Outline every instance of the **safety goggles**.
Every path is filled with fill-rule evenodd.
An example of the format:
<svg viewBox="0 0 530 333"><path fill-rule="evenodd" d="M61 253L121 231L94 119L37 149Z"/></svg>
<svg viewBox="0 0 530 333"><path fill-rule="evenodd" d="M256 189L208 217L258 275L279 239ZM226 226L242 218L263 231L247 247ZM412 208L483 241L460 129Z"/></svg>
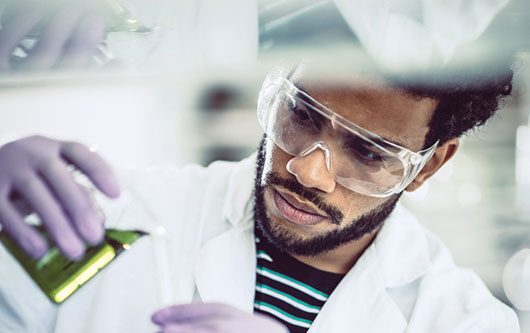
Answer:
<svg viewBox="0 0 530 333"><path fill-rule="evenodd" d="M427 149L415 152L387 140L347 120L329 109L298 88L280 72L273 72L267 76L259 94L257 113L259 122L267 136L280 148L289 154L298 157L304 157L319 149L324 153L327 170L336 182L353 191L375 197L385 197L402 191L410 184L433 154L437 146L438 142Z"/></svg>

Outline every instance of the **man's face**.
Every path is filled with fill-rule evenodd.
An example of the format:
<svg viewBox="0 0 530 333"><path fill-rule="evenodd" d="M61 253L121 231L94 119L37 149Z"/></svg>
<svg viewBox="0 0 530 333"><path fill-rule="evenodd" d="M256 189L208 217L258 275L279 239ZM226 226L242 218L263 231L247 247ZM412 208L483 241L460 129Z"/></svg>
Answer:
<svg viewBox="0 0 530 333"><path fill-rule="evenodd" d="M324 153L318 149L303 157L293 157L282 150L268 137L264 136L259 149L255 193L255 218L257 226L272 243L281 250L296 255L305 255L314 256L337 248L345 244L376 232L393 209L400 195L398 194L383 198L372 197L354 192L335 182L327 169ZM413 97L400 90L390 88L380 83L368 82L361 84L324 85L302 80L296 85L322 104L348 120L386 139L397 143L413 151L421 151L428 128L428 123L436 106L436 102L430 99ZM286 165L290 161L289 172Z"/></svg>

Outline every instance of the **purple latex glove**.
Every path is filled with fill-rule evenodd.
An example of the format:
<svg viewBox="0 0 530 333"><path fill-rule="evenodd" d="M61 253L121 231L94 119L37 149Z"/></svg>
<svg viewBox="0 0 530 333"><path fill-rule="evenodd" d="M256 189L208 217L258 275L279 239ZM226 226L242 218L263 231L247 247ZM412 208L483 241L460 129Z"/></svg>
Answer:
<svg viewBox="0 0 530 333"><path fill-rule="evenodd" d="M16 69L33 70L45 70L58 67L63 68L71 68L86 67L90 62L93 55L104 36L104 19L102 15L91 12L82 1L66 1L64 5L51 7L48 1L15 0L6 10L2 18L2 28L0 32L0 71L8 71ZM37 27L41 25L43 21L47 24L40 30L40 36L34 47L27 51L27 57L13 63L12 55L17 46Z"/></svg>
<svg viewBox="0 0 530 333"><path fill-rule="evenodd" d="M218 303L192 303L190 304L177 305L162 309L153 314L151 318L154 323L160 326L162 332L166 333L173 332L180 332L201 333L205 332L246 333L250 332L257 333L288 333L287 328L279 322L260 314L249 314L229 305Z"/></svg>
<svg viewBox="0 0 530 333"><path fill-rule="evenodd" d="M73 178L72 173L68 168L69 163L82 172L104 193L111 198L119 196L119 186L111 170L98 155L79 143L58 141L38 136L34 136L6 144L0 148L0 222L3 228L27 253L36 258L40 258L47 251L47 244L44 238L32 227L25 222L21 212L17 209L13 197L19 197L39 216L50 237L64 255L72 259L78 259L84 254L84 241L94 245L102 240L104 232L103 227L104 219L97 211L87 193Z"/></svg>

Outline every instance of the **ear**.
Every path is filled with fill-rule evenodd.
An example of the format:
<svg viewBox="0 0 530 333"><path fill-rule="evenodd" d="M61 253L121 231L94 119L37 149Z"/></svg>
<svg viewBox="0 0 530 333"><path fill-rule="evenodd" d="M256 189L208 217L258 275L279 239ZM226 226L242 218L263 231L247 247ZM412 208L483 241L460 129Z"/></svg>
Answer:
<svg viewBox="0 0 530 333"><path fill-rule="evenodd" d="M409 184L405 190L410 192L414 191L420 187L423 183L433 175L449 160L453 157L457 150L459 145L459 142L457 138L454 138L444 143L442 146L437 147L433 155L416 177L411 184Z"/></svg>

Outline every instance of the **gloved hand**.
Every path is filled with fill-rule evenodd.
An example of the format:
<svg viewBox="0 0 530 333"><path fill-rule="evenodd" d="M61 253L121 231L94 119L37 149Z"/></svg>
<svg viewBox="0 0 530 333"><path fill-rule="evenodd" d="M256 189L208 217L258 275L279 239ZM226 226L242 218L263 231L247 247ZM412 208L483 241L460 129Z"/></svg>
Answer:
<svg viewBox="0 0 530 333"><path fill-rule="evenodd" d="M39 136L34 136L6 144L0 148L0 223L5 231L20 245L22 249L35 258L40 258L47 251L47 244L44 238L32 227L25 222L20 212L16 208L13 198L19 197L38 214L49 236L63 254L71 259L78 259L84 254L84 242L95 244L101 241L104 233L102 216L97 212L84 188L73 180L72 172L67 168L70 163L86 175L95 184L97 188L110 197L117 197L120 191L119 186L111 170L101 158L86 147L78 143L57 141Z"/></svg>
<svg viewBox="0 0 530 333"><path fill-rule="evenodd" d="M86 67L90 62L93 55L104 36L104 19L102 15L91 11L82 1L66 1L57 6L57 1L25 0L15 0L4 12L2 16L2 27L0 31L0 71L8 71L16 69L33 70L47 70L55 67L68 68ZM28 51L27 57L14 62L12 55L15 50L30 33L40 35L35 45Z"/></svg>
<svg viewBox="0 0 530 333"><path fill-rule="evenodd" d="M250 314L228 305L220 303L192 303L190 304L177 305L162 309L153 314L151 318L154 323L160 326L162 332L166 333L173 332L177 332L181 333L186 332L192 333L211 332L240 333L288 333L287 328L278 322L268 317L258 314Z"/></svg>

